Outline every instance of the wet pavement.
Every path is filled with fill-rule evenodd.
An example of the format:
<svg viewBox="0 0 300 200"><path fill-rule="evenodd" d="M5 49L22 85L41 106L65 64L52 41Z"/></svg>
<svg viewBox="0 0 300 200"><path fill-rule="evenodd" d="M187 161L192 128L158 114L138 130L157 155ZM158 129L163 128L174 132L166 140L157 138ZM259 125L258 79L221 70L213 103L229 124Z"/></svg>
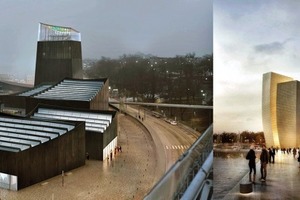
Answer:
<svg viewBox="0 0 300 200"><path fill-rule="evenodd" d="M229 191L233 189L237 182L238 182L244 177L248 170L247 162L245 158L219 157L214 157L213 164L213 185L214 185L213 189L213 193L214 199L221 199L225 197L228 192Z"/></svg>
<svg viewBox="0 0 300 200"><path fill-rule="evenodd" d="M122 145L122 152L117 153L114 157L112 161L105 161L87 160L86 165L65 173L64 179L62 182L62 176L57 176L40 183L31 186L18 191L12 191L4 189L0 189L0 200L34 200L36 199L41 200L45 199L49 200L64 199L101 199L105 200L124 199L142 199L159 179L162 174L157 174L157 161L155 145L149 132L144 127L139 125L136 121L130 117L120 114L119 119L120 128L118 134L119 145Z"/></svg>
<svg viewBox="0 0 300 200"><path fill-rule="evenodd" d="M256 184L253 185L253 192L246 194L240 194L240 183L245 183L248 179L248 174L245 175L236 185L223 199L230 200L250 200L254 199L265 200L295 200L300 199L300 195L299 191L300 185L300 171L299 164L296 158L294 158L292 154L284 154L279 151L275 158L275 163L268 164L267 169L267 175L266 182L262 182L259 180L260 176L260 162L258 162L256 166L257 170L256 179Z"/></svg>

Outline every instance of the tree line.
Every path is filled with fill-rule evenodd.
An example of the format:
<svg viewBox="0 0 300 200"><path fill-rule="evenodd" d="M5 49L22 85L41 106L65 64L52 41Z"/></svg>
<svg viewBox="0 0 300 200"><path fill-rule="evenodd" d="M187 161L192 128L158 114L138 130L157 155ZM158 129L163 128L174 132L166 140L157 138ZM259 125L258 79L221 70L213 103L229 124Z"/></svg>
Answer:
<svg viewBox="0 0 300 200"><path fill-rule="evenodd" d="M118 89L120 96L129 97L134 97L134 99L139 99L146 102L155 102L155 100L159 98L164 100L169 103L205 104L212 105L213 87L213 55L205 55L201 57L196 57L194 53L189 53L183 56L179 56L168 58L154 56L141 54L129 55L124 55L116 59L114 59L103 57L95 62L90 66L84 69L85 76L89 78L109 78L109 82L112 88Z"/></svg>
<svg viewBox="0 0 300 200"><path fill-rule="evenodd" d="M256 132L244 131L240 133L226 132L224 132L220 134L213 134L213 139L214 143L238 143L236 142L245 143L250 143L261 144L265 143L264 133L262 132Z"/></svg>

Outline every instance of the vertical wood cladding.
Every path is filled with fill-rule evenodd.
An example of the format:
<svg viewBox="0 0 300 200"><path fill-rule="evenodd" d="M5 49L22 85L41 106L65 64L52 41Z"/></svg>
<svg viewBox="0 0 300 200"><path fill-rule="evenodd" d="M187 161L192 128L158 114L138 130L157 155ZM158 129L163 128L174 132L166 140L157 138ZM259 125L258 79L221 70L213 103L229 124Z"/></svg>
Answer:
<svg viewBox="0 0 300 200"><path fill-rule="evenodd" d="M28 113L35 109L38 105L39 104L50 105L54 106L58 106L68 108L72 108L89 109L90 107L90 102L82 101L61 100L49 99L41 99L29 97L27 97L26 100L26 113Z"/></svg>
<svg viewBox="0 0 300 200"><path fill-rule="evenodd" d="M21 189L37 183L57 175L61 174L62 170L66 172L73 169L85 165L85 124L82 122L77 122L77 126L71 131L66 133L59 137L37 146L17 153L15 153L4 151L0 151L0 172L2 172L13 175L18 176L18 189Z"/></svg>
<svg viewBox="0 0 300 200"><path fill-rule="evenodd" d="M103 160L103 150L117 135L117 116L113 117L112 122L104 132L105 133L100 133L96 132L86 131L86 152L90 153L89 154L90 159Z"/></svg>
<svg viewBox="0 0 300 200"><path fill-rule="evenodd" d="M37 45L36 69L35 74L35 86L36 86L44 82L50 82L52 83L57 82L67 77L72 78L83 78L82 61L81 42L75 41L39 41Z"/></svg>
<svg viewBox="0 0 300 200"><path fill-rule="evenodd" d="M103 86L102 87L98 94L91 100L90 107L91 110L108 110L109 100L109 81L110 80L106 79Z"/></svg>

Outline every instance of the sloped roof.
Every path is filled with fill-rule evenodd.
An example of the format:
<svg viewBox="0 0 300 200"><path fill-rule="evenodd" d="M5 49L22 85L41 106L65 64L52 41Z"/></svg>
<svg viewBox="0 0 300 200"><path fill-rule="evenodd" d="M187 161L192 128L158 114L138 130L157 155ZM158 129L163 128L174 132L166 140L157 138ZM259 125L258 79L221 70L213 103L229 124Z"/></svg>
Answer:
<svg viewBox="0 0 300 200"><path fill-rule="evenodd" d="M41 119L42 118L63 120L78 121L85 121L85 126L86 130L103 133L110 124L111 124L112 120L112 114L106 113L99 113L84 111L79 111L54 108L47 108L39 107L32 116L32 118L37 118Z"/></svg>
<svg viewBox="0 0 300 200"><path fill-rule="evenodd" d="M0 150L14 152L19 152L46 142L58 137L75 128L75 126L71 124L61 122L52 122L35 119L26 119L6 117L0 116Z"/></svg>
<svg viewBox="0 0 300 200"><path fill-rule="evenodd" d="M90 101L94 98L104 85L104 81L102 80L82 80L64 79L59 83L51 88L39 94L35 95L34 94L34 98L46 99L65 100L86 101Z"/></svg>
<svg viewBox="0 0 300 200"><path fill-rule="evenodd" d="M26 97L34 95L43 91L44 90L45 90L51 87L53 85L43 85L36 87L32 89L19 94L17 95L20 96L26 96Z"/></svg>

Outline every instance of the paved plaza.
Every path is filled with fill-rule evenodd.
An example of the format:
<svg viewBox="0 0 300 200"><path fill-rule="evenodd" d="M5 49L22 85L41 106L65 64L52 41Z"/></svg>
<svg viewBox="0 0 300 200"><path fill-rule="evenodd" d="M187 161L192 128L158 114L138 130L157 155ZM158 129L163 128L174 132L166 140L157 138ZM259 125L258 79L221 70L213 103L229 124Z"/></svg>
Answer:
<svg viewBox="0 0 300 200"><path fill-rule="evenodd" d="M159 179L163 175L156 172L157 165L155 145L149 132L135 120L128 116L122 114L118 116L120 128L118 134L119 143L122 147L122 152L118 152L113 159L113 161L106 161L87 160L85 166L76 169L65 173L64 178L60 175L18 191L13 191L0 189L0 200L41 200L82 199L100 199L104 200L125 199L142 199Z"/></svg>
<svg viewBox="0 0 300 200"><path fill-rule="evenodd" d="M250 200L254 199L261 200L295 200L300 199L299 189L300 187L300 170L299 165L297 159L293 158L293 154L285 154L278 152L275 158L275 163L268 164L267 169L267 175L266 182L262 182L259 180L260 176L260 162L258 162L256 166L257 170L256 179L256 183L253 187L253 192L246 194L240 194L240 182L245 182L248 178L248 174L244 176L242 180L226 195L224 199L229 200Z"/></svg>

